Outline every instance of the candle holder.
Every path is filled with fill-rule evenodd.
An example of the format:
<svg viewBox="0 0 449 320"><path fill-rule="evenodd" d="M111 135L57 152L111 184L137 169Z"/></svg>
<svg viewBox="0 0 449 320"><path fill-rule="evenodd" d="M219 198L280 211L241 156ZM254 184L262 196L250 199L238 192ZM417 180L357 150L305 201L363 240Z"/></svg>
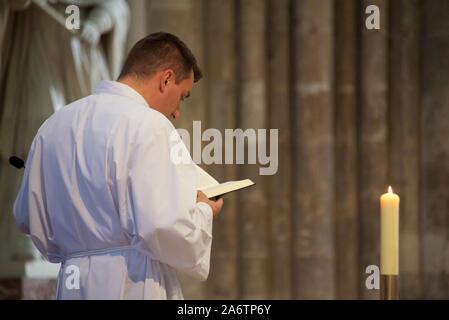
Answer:
<svg viewBox="0 0 449 320"><path fill-rule="evenodd" d="M381 300L399 300L399 292L398 279L398 275L381 275Z"/></svg>

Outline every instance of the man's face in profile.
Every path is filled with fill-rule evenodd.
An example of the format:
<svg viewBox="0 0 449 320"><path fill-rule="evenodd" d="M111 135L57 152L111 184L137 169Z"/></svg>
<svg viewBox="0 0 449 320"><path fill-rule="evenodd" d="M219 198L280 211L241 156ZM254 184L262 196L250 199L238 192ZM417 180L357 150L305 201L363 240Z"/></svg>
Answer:
<svg viewBox="0 0 449 320"><path fill-rule="evenodd" d="M175 79L168 80L168 82L163 93L162 102L159 111L169 118L176 120L180 117L180 105L183 100L189 97L193 87L194 79L194 75L192 70L188 77L178 83L176 83Z"/></svg>

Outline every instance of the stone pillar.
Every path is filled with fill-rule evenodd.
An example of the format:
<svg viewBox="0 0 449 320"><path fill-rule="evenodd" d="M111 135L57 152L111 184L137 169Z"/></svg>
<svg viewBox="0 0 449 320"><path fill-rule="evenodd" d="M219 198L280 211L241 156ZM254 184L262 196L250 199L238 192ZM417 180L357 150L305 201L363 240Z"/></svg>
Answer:
<svg viewBox="0 0 449 320"><path fill-rule="evenodd" d="M238 2L237 9L237 29L239 33L237 39L238 63L238 101L237 128L245 129L267 128L266 77L266 2L259 0L243 0ZM267 212L266 176L259 176L259 166L248 164L248 158L244 157L246 165L242 165L239 169L240 179L249 178L256 182L256 186L238 193L239 200L238 204L239 250L239 271L240 299L264 299L269 297L268 265L269 261ZM259 142L254 139L248 139L244 147L250 147Z"/></svg>
<svg viewBox="0 0 449 320"><path fill-rule="evenodd" d="M357 152L357 40L358 21L357 16L357 2L353 0L337 0L335 4L335 115L335 202L336 276L336 291L338 299L358 299L358 223Z"/></svg>
<svg viewBox="0 0 449 320"><path fill-rule="evenodd" d="M304 0L293 2L292 49L292 87L294 113L292 134L294 142L293 151L293 241L294 249L293 254L294 294L297 299L335 299L335 263L333 223L334 203L334 129L333 80L333 1Z"/></svg>
<svg viewBox="0 0 449 320"><path fill-rule="evenodd" d="M207 60L205 78L207 89L207 115L209 126L220 131L225 138L225 129L232 129L236 127L236 80L235 23L235 7L233 1L225 0L213 1L205 1L205 30L206 34L205 47ZM238 299L238 270L237 256L238 250L237 193L229 193L224 199L225 203L219 216L214 220L213 233L214 238L211 259L211 268L207 285L208 293L207 298L214 299ZM220 182L238 180L237 173L237 166L232 164L226 165L224 163L226 153L234 152L223 144L222 163L203 167Z"/></svg>
<svg viewBox="0 0 449 320"><path fill-rule="evenodd" d="M278 158L278 172L268 178L270 182L268 199L270 203L269 215L270 219L270 232L271 254L271 274L270 278L271 284L271 299L292 299L292 247L291 242L292 238L291 181L291 145L292 137L290 131L290 39L290 4L288 0L269 0L268 5L268 71L267 83L268 88L269 129L279 129Z"/></svg>
<svg viewBox="0 0 449 320"><path fill-rule="evenodd" d="M405 299L418 299L422 297L421 293L420 264L421 266L419 189L420 179L419 165L420 131L420 69L419 65L420 53L420 0L401 0L391 2L390 19L391 30L390 65L389 118L389 179L395 191L401 197L400 204L400 298Z"/></svg>
<svg viewBox="0 0 449 320"><path fill-rule="evenodd" d="M421 78L421 175L420 206L421 210L422 254L423 290L425 299L449 299L449 291L448 217L449 209L449 145L448 141L449 133L449 92L447 88L449 81L449 2L442 0L423 1L423 12L421 60L422 71Z"/></svg>
<svg viewBox="0 0 449 320"><path fill-rule="evenodd" d="M388 183L387 179L388 161L387 131L388 115L388 1L384 0L366 1L361 2L360 15L360 56L359 60L360 66L360 101L358 113L359 125L358 157L359 165L359 183L358 188L360 193L359 200L359 244L359 287L361 298L370 299L379 299L379 290L368 290L365 286L366 275L365 270L368 265L380 265L380 211L379 198L381 194L387 191ZM365 10L367 6L372 4L378 6L380 10L380 29L367 30L365 26L366 15Z"/></svg>

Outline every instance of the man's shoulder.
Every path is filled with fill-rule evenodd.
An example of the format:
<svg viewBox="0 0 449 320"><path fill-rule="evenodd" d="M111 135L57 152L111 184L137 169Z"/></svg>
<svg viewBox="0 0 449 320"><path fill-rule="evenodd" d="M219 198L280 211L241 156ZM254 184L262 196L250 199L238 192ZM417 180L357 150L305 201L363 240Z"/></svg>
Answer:
<svg viewBox="0 0 449 320"><path fill-rule="evenodd" d="M149 109L145 111L139 119L139 127L135 129L139 132L138 136L146 138L157 135L163 132L165 136L169 137L173 130L176 130L172 123L161 113L151 108L146 108Z"/></svg>
<svg viewBox="0 0 449 320"><path fill-rule="evenodd" d="M74 101L57 110L48 117L41 125L37 133L40 134L49 130L54 130L55 125L60 124L65 121L69 121L77 107L85 103L89 96L79 99ZM66 124L63 125L66 127Z"/></svg>
<svg viewBox="0 0 449 320"><path fill-rule="evenodd" d="M133 132L142 132L142 134L148 134L155 133L162 130L169 133L174 129L173 124L161 113L147 106L127 97L116 95L112 100L110 96L104 101L104 94L92 94L72 102L51 115L42 125L39 131L42 133L49 131L53 133L56 129L67 130L78 123L77 119L92 117L103 120L97 123L105 127L107 122L112 127L121 128L129 134L134 135Z"/></svg>
<svg viewBox="0 0 449 320"><path fill-rule="evenodd" d="M141 123L147 126L154 127L168 127L172 124L164 115L145 104L127 96L113 94L111 93L97 93L90 96L86 97L92 99L90 103L100 105L103 107L101 113L114 113L119 116L126 122L130 122L134 125ZM86 102L81 100L75 101L82 104ZM106 97L105 101L102 97Z"/></svg>
<svg viewBox="0 0 449 320"><path fill-rule="evenodd" d="M147 130L156 131L161 130L170 131L175 128L172 123L163 114L158 111L151 108L152 107L145 106L144 108L140 108L137 110L133 110L133 112L129 114L130 120L134 122L138 123L139 128L136 129L140 130Z"/></svg>

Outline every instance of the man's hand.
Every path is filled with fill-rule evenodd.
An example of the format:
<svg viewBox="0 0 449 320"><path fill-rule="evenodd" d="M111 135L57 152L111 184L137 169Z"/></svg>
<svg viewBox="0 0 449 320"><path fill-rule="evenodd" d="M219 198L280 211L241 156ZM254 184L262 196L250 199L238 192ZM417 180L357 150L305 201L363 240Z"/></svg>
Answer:
<svg viewBox="0 0 449 320"><path fill-rule="evenodd" d="M216 217L219 213L220 212L223 205L223 199L221 198L216 201L213 201L207 198L207 197L202 191L198 191L197 196L197 203L199 202L203 202L207 204L211 207L213 212L213 216Z"/></svg>

